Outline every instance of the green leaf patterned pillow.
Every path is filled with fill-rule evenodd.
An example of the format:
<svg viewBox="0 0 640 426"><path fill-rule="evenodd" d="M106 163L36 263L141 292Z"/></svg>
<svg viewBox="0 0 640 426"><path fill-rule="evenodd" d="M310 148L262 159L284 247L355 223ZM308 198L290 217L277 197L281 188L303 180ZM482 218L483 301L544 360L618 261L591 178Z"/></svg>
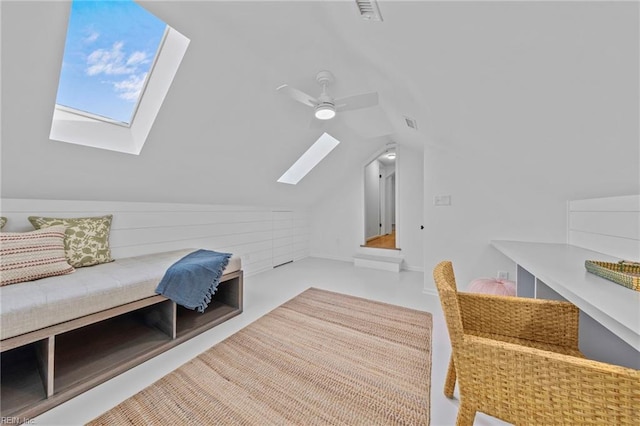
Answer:
<svg viewBox="0 0 640 426"><path fill-rule="evenodd" d="M0 229L2 229L5 225L7 222L7 218L5 217L0 217Z"/></svg>
<svg viewBox="0 0 640 426"><path fill-rule="evenodd" d="M113 261L111 254L109 243L109 238L112 219L112 215L98 217L70 218L54 218L31 216L27 218L36 229L40 229L56 225L63 225L67 227L65 234L64 244L65 248L65 255L70 265L77 268L99 264Z"/></svg>

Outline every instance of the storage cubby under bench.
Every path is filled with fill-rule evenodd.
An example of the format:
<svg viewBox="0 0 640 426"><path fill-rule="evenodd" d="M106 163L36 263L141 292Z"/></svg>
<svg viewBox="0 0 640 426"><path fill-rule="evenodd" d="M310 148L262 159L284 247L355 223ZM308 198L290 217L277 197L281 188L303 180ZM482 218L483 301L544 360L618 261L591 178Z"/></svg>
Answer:
<svg viewBox="0 0 640 426"><path fill-rule="evenodd" d="M199 313L182 307L160 295L153 295L81 316L31 331L8 337L4 328L1 344L0 399L1 417L27 420L52 408L217 325L241 313L243 309L243 275L239 259L233 259L226 270L216 292L204 313ZM146 280L147 291L160 281L166 265L188 252L179 251L161 255L161 262L147 261L155 255L141 256L144 273L138 280ZM51 277L62 283L67 276ZM5 286L1 297L6 297L9 286ZM125 260L126 269L132 265ZM16 285L29 285L38 281ZM92 297L102 297L99 293ZM68 316L70 312L60 312Z"/></svg>

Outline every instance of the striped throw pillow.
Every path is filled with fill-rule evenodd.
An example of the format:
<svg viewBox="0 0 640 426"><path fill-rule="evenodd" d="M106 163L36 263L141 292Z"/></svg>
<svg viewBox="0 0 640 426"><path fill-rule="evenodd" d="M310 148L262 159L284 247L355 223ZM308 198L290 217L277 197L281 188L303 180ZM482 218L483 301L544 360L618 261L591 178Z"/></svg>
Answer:
<svg viewBox="0 0 640 426"><path fill-rule="evenodd" d="M75 269L66 261L64 248L65 226L53 226L44 229L23 233L0 233L0 285L3 286L53 276L71 273Z"/></svg>

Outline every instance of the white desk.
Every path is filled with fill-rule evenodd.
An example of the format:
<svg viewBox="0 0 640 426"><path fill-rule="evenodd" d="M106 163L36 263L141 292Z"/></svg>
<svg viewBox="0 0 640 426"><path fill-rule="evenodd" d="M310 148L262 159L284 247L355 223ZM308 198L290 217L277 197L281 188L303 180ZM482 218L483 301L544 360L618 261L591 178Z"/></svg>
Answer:
<svg viewBox="0 0 640 426"><path fill-rule="evenodd" d="M586 357L640 369L640 292L632 290L587 272L584 265L585 260L619 261L619 259L593 251L565 244L534 243L511 241L492 241L492 246L514 261L517 267L517 296L570 301L581 310L580 327L580 347Z"/></svg>

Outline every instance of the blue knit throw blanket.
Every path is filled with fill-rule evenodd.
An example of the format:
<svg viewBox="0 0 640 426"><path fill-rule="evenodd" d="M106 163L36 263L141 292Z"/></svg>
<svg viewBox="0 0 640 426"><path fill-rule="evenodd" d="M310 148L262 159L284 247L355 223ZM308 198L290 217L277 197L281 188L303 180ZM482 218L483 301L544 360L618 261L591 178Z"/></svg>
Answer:
<svg viewBox="0 0 640 426"><path fill-rule="evenodd" d="M187 255L169 267L156 289L156 293L164 296L189 309L196 309L202 313L206 309L217 289L219 282L232 254L201 249Z"/></svg>

